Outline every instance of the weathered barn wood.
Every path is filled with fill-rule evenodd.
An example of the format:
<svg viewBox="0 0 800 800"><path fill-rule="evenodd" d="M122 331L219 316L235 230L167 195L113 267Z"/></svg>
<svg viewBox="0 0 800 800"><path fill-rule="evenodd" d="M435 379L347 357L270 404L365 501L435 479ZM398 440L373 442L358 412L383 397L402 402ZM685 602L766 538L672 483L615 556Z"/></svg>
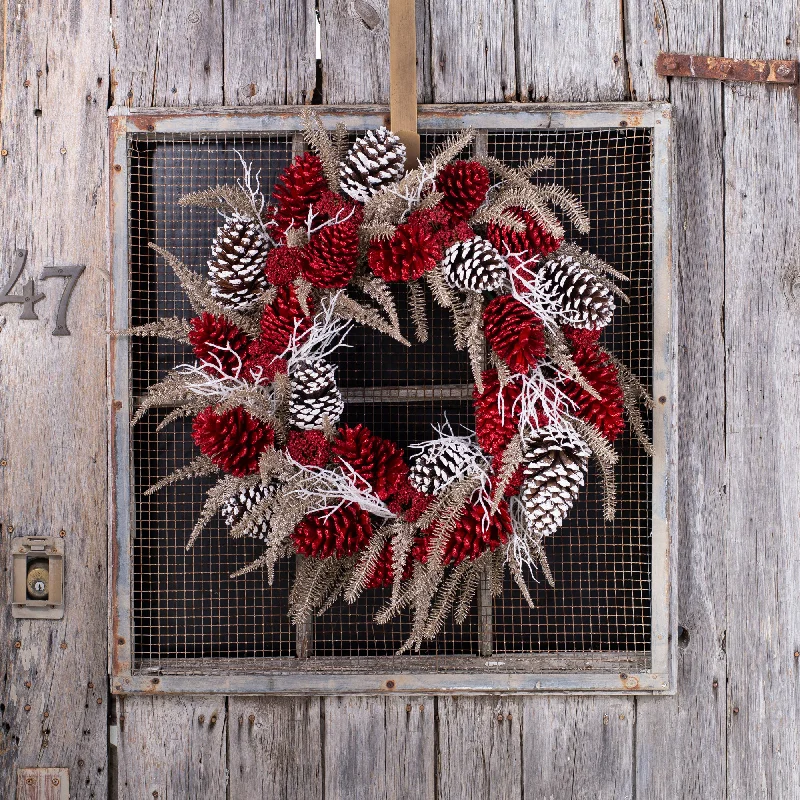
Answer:
<svg viewBox="0 0 800 800"><path fill-rule="evenodd" d="M17 767L68 767L74 797L105 797L107 784L106 567L106 452L105 329L107 278L107 181L108 6L98 3L54 2L42 5L5 3L0 113L0 284L5 284L16 248L28 249L27 267L16 291L30 277L47 297L36 305L39 320L20 320L20 306L0 306L0 507L1 537L0 624L0 797L14 797ZM11 619L10 550L14 535L64 536L66 616L58 621ZM84 264L88 267L76 286L67 316L72 337L51 336L62 287L62 281L38 281L44 266Z"/></svg>
<svg viewBox="0 0 800 800"><path fill-rule="evenodd" d="M226 796L227 776L228 720L224 698L205 698L190 696L137 698L135 704L120 699L118 706L119 733L117 790L120 797L141 798L195 798L209 800Z"/></svg>
<svg viewBox="0 0 800 800"><path fill-rule="evenodd" d="M632 5L628 16L627 54L632 90L638 99L670 99L674 105L675 221L673 234L679 368L678 429L678 616L684 631L678 647L678 694L673 698L638 698L636 725L636 788L638 797L718 798L726 795L726 572L723 560L728 536L725 465L725 256L722 91L720 85L691 81L668 82L656 76L653 67L659 48L718 54L722 21L718 2L681 3L665 8L645 2Z"/></svg>
<svg viewBox="0 0 800 800"><path fill-rule="evenodd" d="M788 0L708 2L477 0L461 3L418 0L419 97L425 101L670 99L674 106L676 183L674 236L680 384L678 486L679 561L677 595L681 634L677 696L646 698L205 698L137 697L118 702L118 797L279 797L371 797L724 798L789 798L800 794L796 757L800 740L797 698L799 505L796 404L799 345L797 97L792 90L660 79L652 68L658 49L742 57L797 58L798 10ZM313 7L287 0L174 2L114 0L110 9L87 0L36 5L6 0L0 104L0 219L0 284L8 274L12 249L27 246L31 278L50 263L87 263L70 308L71 339L49 336L59 290L45 282L39 322L18 321L18 309L4 305L0 345L0 513L4 534L66 532L67 613L63 622L13 622L6 609L0 619L2 669L0 796L13 796L16 766L67 766L74 797L106 797L105 459L106 103L155 106L308 102L314 81ZM386 0L320 0L324 102L374 102L388 99ZM10 584L3 581L0 596L7 610ZM0 554L6 564L9 535L2 536Z"/></svg>

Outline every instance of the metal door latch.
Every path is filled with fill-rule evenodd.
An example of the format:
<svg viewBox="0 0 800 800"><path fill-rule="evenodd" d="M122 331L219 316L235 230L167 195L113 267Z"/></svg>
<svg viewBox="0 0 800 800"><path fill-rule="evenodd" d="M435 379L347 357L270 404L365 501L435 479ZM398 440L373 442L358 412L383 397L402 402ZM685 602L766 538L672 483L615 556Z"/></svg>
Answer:
<svg viewBox="0 0 800 800"><path fill-rule="evenodd" d="M656 72L661 77L683 77L736 82L749 82L794 85L798 84L800 73L797 61L769 59L736 59L720 57L660 52L656 62Z"/></svg>
<svg viewBox="0 0 800 800"><path fill-rule="evenodd" d="M63 573L64 543L62 539L51 537L30 536L12 538L13 570L12 617L17 618L40 619L61 619L64 615L63 592Z"/></svg>

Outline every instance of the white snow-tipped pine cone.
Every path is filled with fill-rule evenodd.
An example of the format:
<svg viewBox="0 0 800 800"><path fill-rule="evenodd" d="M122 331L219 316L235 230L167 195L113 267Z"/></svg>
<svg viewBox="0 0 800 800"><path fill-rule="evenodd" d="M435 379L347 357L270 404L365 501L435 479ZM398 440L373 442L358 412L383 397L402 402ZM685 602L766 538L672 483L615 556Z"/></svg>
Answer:
<svg viewBox="0 0 800 800"><path fill-rule="evenodd" d="M524 506L530 531L538 538L553 534L563 523L584 483L590 451L587 445L576 436L570 436L542 429L534 440L529 443L524 459L522 484L519 496Z"/></svg>
<svg viewBox="0 0 800 800"><path fill-rule="evenodd" d="M211 249L211 257L208 261L208 283L212 296L222 304L230 308L237 308L249 305L268 287L264 269L268 246L257 224L250 220L238 216L227 220L223 226L219 227Z"/></svg>
<svg viewBox="0 0 800 800"><path fill-rule="evenodd" d="M571 255L556 255L544 262L538 272L539 285L543 290L558 297L558 312L562 322L576 328L593 329L604 327L612 321L615 305L614 296L607 286L592 272L582 266L578 260Z"/></svg>
<svg viewBox="0 0 800 800"><path fill-rule="evenodd" d="M278 487L278 483L270 483L266 485L259 485L245 489L228 497L221 508L221 515L227 527L232 527L240 521L244 515L265 499L274 495ZM271 509L266 508L260 521L251 526L246 535L266 541L270 527Z"/></svg>
<svg viewBox="0 0 800 800"><path fill-rule="evenodd" d="M336 424L344 410L344 402L335 380L336 366L322 359L298 361L290 370L291 388L289 407L289 424L302 430L320 429L324 428L324 418L327 417L330 424Z"/></svg>
<svg viewBox="0 0 800 800"><path fill-rule="evenodd" d="M479 292L496 290L501 287L507 274L507 268L503 259L491 243L479 237L455 243L446 250L441 264L444 277L451 286L459 289Z"/></svg>
<svg viewBox="0 0 800 800"><path fill-rule="evenodd" d="M365 203L385 186L399 181L405 170L406 150L405 146L396 135L383 126L358 138L340 163L340 184L343 191L355 201Z"/></svg>

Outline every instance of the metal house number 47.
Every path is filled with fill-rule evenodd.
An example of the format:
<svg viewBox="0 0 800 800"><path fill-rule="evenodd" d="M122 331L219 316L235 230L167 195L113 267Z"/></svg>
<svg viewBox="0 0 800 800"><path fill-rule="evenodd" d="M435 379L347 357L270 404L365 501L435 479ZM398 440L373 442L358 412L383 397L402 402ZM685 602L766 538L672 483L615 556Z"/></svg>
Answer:
<svg viewBox="0 0 800 800"><path fill-rule="evenodd" d="M35 304L44 299L46 295L35 292L35 281L31 278L23 285L23 295L14 295L10 293L23 271L27 257L27 250L21 249L15 252L14 263L9 280L0 291L0 306L7 304L19 304L23 306L20 320L38 320L39 318L35 310ZM67 311L72 292L78 279L85 269L85 265L74 265L72 266L58 266L44 268L39 280L46 280L52 278L65 278L66 282L58 307L56 317L56 326L52 332L52 336L69 336L70 332L66 322Z"/></svg>

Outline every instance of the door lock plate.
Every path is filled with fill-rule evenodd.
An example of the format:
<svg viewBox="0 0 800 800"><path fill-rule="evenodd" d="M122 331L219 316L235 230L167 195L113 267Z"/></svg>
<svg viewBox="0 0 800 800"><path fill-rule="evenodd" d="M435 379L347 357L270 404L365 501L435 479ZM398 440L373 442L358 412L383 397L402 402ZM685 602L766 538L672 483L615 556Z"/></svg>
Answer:
<svg viewBox="0 0 800 800"><path fill-rule="evenodd" d="M63 575L64 543L62 538L33 536L12 538L13 569L12 614L13 618L42 619L61 619L64 615L64 598Z"/></svg>

